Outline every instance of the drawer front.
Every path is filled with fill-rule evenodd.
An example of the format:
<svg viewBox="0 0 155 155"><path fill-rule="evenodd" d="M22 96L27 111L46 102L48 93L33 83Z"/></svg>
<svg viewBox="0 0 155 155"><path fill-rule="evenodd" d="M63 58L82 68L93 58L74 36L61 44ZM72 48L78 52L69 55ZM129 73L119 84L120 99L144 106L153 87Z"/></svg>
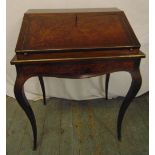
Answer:
<svg viewBox="0 0 155 155"><path fill-rule="evenodd" d="M23 72L31 76L35 76L39 75L46 76L50 76L64 78L83 78L96 76L101 75L108 73L119 71L131 71L135 69L136 67L140 67L139 66L140 59L121 59L119 60L110 60L104 61L100 60L96 61L85 61L65 63L56 63L32 64L16 65L17 69L17 71L19 74Z"/></svg>

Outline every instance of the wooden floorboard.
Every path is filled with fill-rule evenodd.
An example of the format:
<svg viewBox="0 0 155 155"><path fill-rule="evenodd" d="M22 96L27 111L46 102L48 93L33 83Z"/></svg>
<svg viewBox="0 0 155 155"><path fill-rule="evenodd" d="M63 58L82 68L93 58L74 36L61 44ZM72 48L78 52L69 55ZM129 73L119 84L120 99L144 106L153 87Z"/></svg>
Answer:
<svg viewBox="0 0 155 155"><path fill-rule="evenodd" d="M24 135L23 140L21 144L21 148L20 149L19 154L24 155L38 155L39 153L40 147L42 140L43 133L44 129L44 124L46 117L46 107L42 104L42 100L40 100L39 103L31 102L31 104L33 108L34 113L36 114L38 130L38 147L36 151L32 151L33 141L32 137L32 133L30 123L27 124Z"/></svg>
<svg viewBox="0 0 155 155"><path fill-rule="evenodd" d="M78 155L80 154L81 146L81 138L82 140L81 135L81 131L80 133L81 127L82 122L81 124L81 118L79 112L79 108L78 104L72 101L71 102L72 114L72 118L73 134L73 145L72 143L73 147L73 155Z"/></svg>
<svg viewBox="0 0 155 155"><path fill-rule="evenodd" d="M118 142L116 138L116 118L119 107L115 108L115 104L114 106L113 103L107 103L107 101L102 99L100 99L100 102L98 102L90 101L89 105L90 107L90 111L94 117L93 119L95 131L96 132L97 140L100 144L100 153L97 154L121 155L120 154L119 151L117 144Z"/></svg>
<svg viewBox="0 0 155 155"><path fill-rule="evenodd" d="M15 109L16 107L16 111L14 116L13 114L13 119L10 126L9 127L7 131L6 140L7 138L7 153L8 155L12 155L19 154L20 148L21 148L21 144L23 140L24 134L25 136L25 131L28 121L24 113L18 105L17 107L17 102L15 102L14 107ZM6 109L8 110L7 112L8 114L10 109ZM12 106L11 108L13 108Z"/></svg>
<svg viewBox="0 0 155 155"><path fill-rule="evenodd" d="M6 123L6 127L8 132L9 130L11 125L12 125L14 118L15 115L17 110L17 109L20 107L16 108L17 106L14 105L17 104L16 100L12 99L14 98L8 97L7 96L6 101L6 102L10 104L7 104L6 105L6 110L10 112L8 114L7 112Z"/></svg>
<svg viewBox="0 0 155 155"><path fill-rule="evenodd" d="M44 129L42 138L42 142L40 148L39 155L47 154L48 155L59 155L60 134L61 128L60 124L61 114L61 109L62 107L60 103L56 100L52 100L48 102L46 113L46 117L44 125Z"/></svg>
<svg viewBox="0 0 155 155"><path fill-rule="evenodd" d="M77 103L79 111L79 113L81 120L80 133L81 131L81 137L80 141L81 145L80 154L85 155L83 154L88 154L92 155L94 154L93 150L94 152L94 146L91 133L90 130L88 115L87 111L88 107L87 101L85 101Z"/></svg>
<svg viewBox="0 0 155 155"><path fill-rule="evenodd" d="M148 97L148 93L142 96L135 99L134 100L128 109L124 118L122 129L122 141L118 143L116 132L116 124L118 112L122 102L124 98L120 97L112 100L98 99L83 101L77 101L54 98L47 100L47 104L45 107L43 104L43 100L31 101L30 103L35 114L38 128L38 144L37 151L32 151L32 133L30 124L25 114L14 99L10 97L7 97L7 136L6 134L7 142L7 155L148 155L148 149L149 139L148 132L149 128L148 121L149 115Z"/></svg>
<svg viewBox="0 0 155 155"><path fill-rule="evenodd" d="M73 134L72 116L71 103L67 102L69 101L63 100L62 99L61 104L60 102L62 108L61 109L60 129L60 137L59 150L59 154L64 154L64 153L68 155L73 154L73 137L74 139Z"/></svg>

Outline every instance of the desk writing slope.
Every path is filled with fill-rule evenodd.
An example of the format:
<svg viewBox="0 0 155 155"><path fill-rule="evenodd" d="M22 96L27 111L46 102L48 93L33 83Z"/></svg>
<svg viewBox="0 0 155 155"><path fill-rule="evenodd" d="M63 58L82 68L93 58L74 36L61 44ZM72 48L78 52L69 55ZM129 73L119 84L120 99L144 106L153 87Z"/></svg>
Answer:
<svg viewBox="0 0 155 155"><path fill-rule="evenodd" d="M20 34L18 40L16 48L16 52L48 52L57 52L79 51L83 51L96 50L103 51L111 49L139 49L140 45L126 17L123 11L116 9L79 9L75 10L30 10L26 12L24 16Z"/></svg>
<svg viewBox="0 0 155 155"><path fill-rule="evenodd" d="M130 88L120 108L117 120L117 136L119 141L121 138L121 127L124 115L133 98L135 97L141 86L142 81L139 68L141 59L146 56L139 50L140 45L123 11L116 9L80 9L76 10L30 10L25 13L20 33L15 51L17 53L10 63L16 66L17 75L14 90L15 96L19 104L25 112L29 119L32 127L33 135L33 148L37 149L37 127L34 113L24 93L24 83L31 77L38 76L43 94L44 104L46 104L46 99L45 88L43 78L45 76L61 78L74 78L79 79L92 77L106 74L105 87L105 95L108 100L108 86L110 75L110 73L121 71L126 71L131 75L132 81Z"/></svg>

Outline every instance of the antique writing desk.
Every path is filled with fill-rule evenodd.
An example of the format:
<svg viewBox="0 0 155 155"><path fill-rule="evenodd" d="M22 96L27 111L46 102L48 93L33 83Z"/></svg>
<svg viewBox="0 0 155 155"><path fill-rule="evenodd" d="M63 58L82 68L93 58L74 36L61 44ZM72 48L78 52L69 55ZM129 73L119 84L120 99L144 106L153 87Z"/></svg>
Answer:
<svg viewBox="0 0 155 155"><path fill-rule="evenodd" d="M15 51L17 53L10 63L16 66L17 76L14 88L15 96L19 104L25 112L31 123L34 139L34 149L36 149L37 143L37 130L35 116L25 96L23 87L26 80L34 76L38 76L40 81L44 99L44 104L46 104L45 95L45 89L42 76L48 76L62 78L86 78L106 74L106 79L105 83L106 91L106 99L108 94L108 85L110 73L120 71L126 71L130 73L132 78L132 82L129 90L122 104L118 115L117 130L118 139L121 140L121 126L124 114L129 105L139 90L141 85L141 77L139 69L141 58L145 57L143 53L139 50L140 44L137 39L123 11L114 8L110 9L87 9L65 10L28 10L24 15L22 26Z"/></svg>

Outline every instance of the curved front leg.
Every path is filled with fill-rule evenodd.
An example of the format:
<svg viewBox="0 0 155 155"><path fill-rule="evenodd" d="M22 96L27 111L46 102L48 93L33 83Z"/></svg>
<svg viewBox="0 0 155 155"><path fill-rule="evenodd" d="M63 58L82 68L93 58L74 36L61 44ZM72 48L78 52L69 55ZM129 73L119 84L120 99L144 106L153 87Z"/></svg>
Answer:
<svg viewBox="0 0 155 155"><path fill-rule="evenodd" d="M24 85L25 81L30 77L19 75L17 75L16 81L14 86L14 90L15 96L18 102L21 107L25 112L27 116L30 121L33 132L34 141L33 145L33 149L35 150L37 146L37 130L35 117L30 105L27 100L25 96L24 89Z"/></svg>
<svg viewBox="0 0 155 155"><path fill-rule="evenodd" d="M131 72L130 73L132 78L132 82L129 90L123 102L119 111L117 122L117 132L118 140L121 140L121 127L124 116L127 109L131 102L134 98L138 92L141 86L142 81L141 76L139 69L137 69Z"/></svg>
<svg viewBox="0 0 155 155"><path fill-rule="evenodd" d="M108 98L108 89L109 83L110 73L109 73L107 74L106 74L105 87L105 97L107 101Z"/></svg>
<svg viewBox="0 0 155 155"><path fill-rule="evenodd" d="M42 76L38 76L40 83L43 95L44 106L45 104L46 106L46 101L45 88L43 78Z"/></svg>

